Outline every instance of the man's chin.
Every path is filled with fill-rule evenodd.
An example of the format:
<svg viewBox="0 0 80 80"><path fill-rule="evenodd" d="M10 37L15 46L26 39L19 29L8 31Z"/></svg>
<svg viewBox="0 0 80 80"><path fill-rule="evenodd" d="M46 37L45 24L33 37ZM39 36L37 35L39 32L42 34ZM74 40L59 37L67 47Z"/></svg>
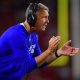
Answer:
<svg viewBox="0 0 80 80"><path fill-rule="evenodd" d="M42 29L42 31L45 31L47 29Z"/></svg>
<svg viewBox="0 0 80 80"><path fill-rule="evenodd" d="M42 29L37 32L42 32L46 30L44 29Z"/></svg>

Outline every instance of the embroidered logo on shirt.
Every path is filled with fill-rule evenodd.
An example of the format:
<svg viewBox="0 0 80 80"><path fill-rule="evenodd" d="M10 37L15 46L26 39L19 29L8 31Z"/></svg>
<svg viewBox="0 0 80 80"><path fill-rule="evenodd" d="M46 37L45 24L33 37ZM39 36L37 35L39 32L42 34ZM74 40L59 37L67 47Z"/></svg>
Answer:
<svg viewBox="0 0 80 80"><path fill-rule="evenodd" d="M34 50L36 46L35 43L34 45L32 45L29 47L29 51L32 55L34 52Z"/></svg>

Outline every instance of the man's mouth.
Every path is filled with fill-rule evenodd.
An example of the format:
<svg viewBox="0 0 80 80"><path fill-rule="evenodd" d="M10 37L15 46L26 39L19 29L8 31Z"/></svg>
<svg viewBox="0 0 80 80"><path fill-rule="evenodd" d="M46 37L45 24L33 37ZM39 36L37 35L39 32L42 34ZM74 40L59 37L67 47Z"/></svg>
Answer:
<svg viewBox="0 0 80 80"><path fill-rule="evenodd" d="M42 28L45 29L46 29L46 25L43 25Z"/></svg>

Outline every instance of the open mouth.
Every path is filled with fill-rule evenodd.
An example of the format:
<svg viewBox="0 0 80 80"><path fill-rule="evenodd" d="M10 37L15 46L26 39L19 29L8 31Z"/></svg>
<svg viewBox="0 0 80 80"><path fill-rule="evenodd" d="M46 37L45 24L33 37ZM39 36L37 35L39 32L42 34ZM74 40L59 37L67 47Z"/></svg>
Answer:
<svg viewBox="0 0 80 80"><path fill-rule="evenodd" d="M46 28L46 25L42 26L43 30L47 29Z"/></svg>

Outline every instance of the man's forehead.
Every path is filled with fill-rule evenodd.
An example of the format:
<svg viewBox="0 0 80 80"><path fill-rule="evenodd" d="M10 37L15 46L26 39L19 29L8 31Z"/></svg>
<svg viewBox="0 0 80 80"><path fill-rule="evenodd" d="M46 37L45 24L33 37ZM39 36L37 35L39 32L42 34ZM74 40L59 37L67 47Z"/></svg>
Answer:
<svg viewBox="0 0 80 80"><path fill-rule="evenodd" d="M37 11L36 15L45 15L49 16L49 12L46 10L40 10L38 11Z"/></svg>

